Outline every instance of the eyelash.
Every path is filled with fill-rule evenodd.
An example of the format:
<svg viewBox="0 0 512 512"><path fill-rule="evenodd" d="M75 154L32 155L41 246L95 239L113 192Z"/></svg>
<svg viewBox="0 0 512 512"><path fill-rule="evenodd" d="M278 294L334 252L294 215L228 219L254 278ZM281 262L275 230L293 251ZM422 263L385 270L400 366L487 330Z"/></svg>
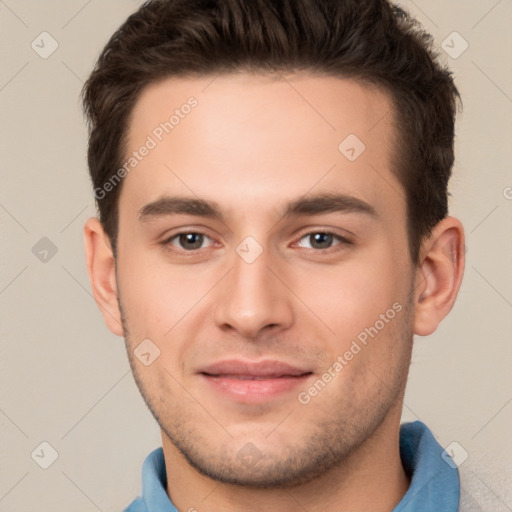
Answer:
<svg viewBox="0 0 512 512"><path fill-rule="evenodd" d="M324 254L328 252L332 252L332 250L341 245L353 245L352 241L334 232L326 230L315 230L302 233L298 240L299 241L308 236L316 234L331 235L340 242L328 248L323 249L305 248L309 251L313 251L316 253ZM159 243L165 248L171 251L192 256L198 253L201 249L184 250L176 249L172 246L171 242L182 235L192 234L201 235L207 238L211 238L202 232L191 229L192 230L187 230L176 233Z"/></svg>

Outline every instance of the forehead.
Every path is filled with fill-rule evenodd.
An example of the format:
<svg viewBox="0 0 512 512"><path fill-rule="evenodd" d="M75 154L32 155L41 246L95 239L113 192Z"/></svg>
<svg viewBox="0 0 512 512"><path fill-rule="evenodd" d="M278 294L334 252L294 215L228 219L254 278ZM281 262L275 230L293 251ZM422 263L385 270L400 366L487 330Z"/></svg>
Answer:
<svg viewBox="0 0 512 512"><path fill-rule="evenodd" d="M268 75L249 73L234 73L216 76L171 78L147 86L141 94L131 114L127 136L127 151L125 163L143 146L152 147L142 158L138 153L136 165L126 175L121 201L140 207L167 194L197 195L224 204L226 209L239 207L239 211L283 202L291 197L312 192L336 191L355 195L381 209L387 209L403 197L402 189L391 171L394 145L393 111L388 95L375 87L364 85L354 80L308 74Z"/></svg>

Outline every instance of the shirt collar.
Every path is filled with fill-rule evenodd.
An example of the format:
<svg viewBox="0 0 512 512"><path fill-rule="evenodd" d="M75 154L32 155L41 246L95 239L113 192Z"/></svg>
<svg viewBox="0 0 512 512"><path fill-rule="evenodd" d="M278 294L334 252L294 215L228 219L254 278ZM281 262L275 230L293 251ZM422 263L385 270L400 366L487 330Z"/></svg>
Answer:
<svg viewBox="0 0 512 512"><path fill-rule="evenodd" d="M142 508L141 512L178 512L171 502L165 489L167 481L166 470L164 456L162 447L159 447L150 453L146 458L143 464L142 471L142 498L146 508ZM139 512L136 508L133 512Z"/></svg>
<svg viewBox="0 0 512 512"><path fill-rule="evenodd" d="M405 470L411 478L411 483L408 490L393 512L453 512L458 512L460 490L459 475L455 464L450 465L442 455L443 449L436 440L426 425L419 421L402 424L400 431L400 453L403 465Z"/></svg>

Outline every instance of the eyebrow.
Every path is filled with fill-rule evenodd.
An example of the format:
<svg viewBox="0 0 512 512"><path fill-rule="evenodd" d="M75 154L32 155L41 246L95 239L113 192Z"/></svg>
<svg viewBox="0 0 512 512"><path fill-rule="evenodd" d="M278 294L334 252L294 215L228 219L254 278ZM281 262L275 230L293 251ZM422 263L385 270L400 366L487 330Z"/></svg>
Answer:
<svg viewBox="0 0 512 512"><path fill-rule="evenodd" d="M335 193L324 193L296 199L287 203L279 212L279 217L282 219L300 216L328 214L335 212L363 214L372 217L378 217L377 212L370 204L352 195ZM220 206L217 202L198 198L179 196L166 196L147 204L139 210L139 221L144 222L154 218L176 214L183 214L204 217L225 222L225 217Z"/></svg>

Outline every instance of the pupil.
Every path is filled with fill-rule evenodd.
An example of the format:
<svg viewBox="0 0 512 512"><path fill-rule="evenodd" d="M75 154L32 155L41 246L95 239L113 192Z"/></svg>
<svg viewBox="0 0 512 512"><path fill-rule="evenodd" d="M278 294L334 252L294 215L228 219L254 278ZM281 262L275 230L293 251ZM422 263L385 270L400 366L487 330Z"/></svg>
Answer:
<svg viewBox="0 0 512 512"><path fill-rule="evenodd" d="M197 233L188 233L180 236L180 242L184 247L193 249L200 248L202 244L202 235Z"/></svg>
<svg viewBox="0 0 512 512"><path fill-rule="evenodd" d="M319 249L320 248L327 248L321 245L323 243L327 242L327 246L331 245L330 244L329 242L331 241L332 235L324 233L317 233L313 235L312 234L314 241L312 245L313 247L320 245Z"/></svg>

